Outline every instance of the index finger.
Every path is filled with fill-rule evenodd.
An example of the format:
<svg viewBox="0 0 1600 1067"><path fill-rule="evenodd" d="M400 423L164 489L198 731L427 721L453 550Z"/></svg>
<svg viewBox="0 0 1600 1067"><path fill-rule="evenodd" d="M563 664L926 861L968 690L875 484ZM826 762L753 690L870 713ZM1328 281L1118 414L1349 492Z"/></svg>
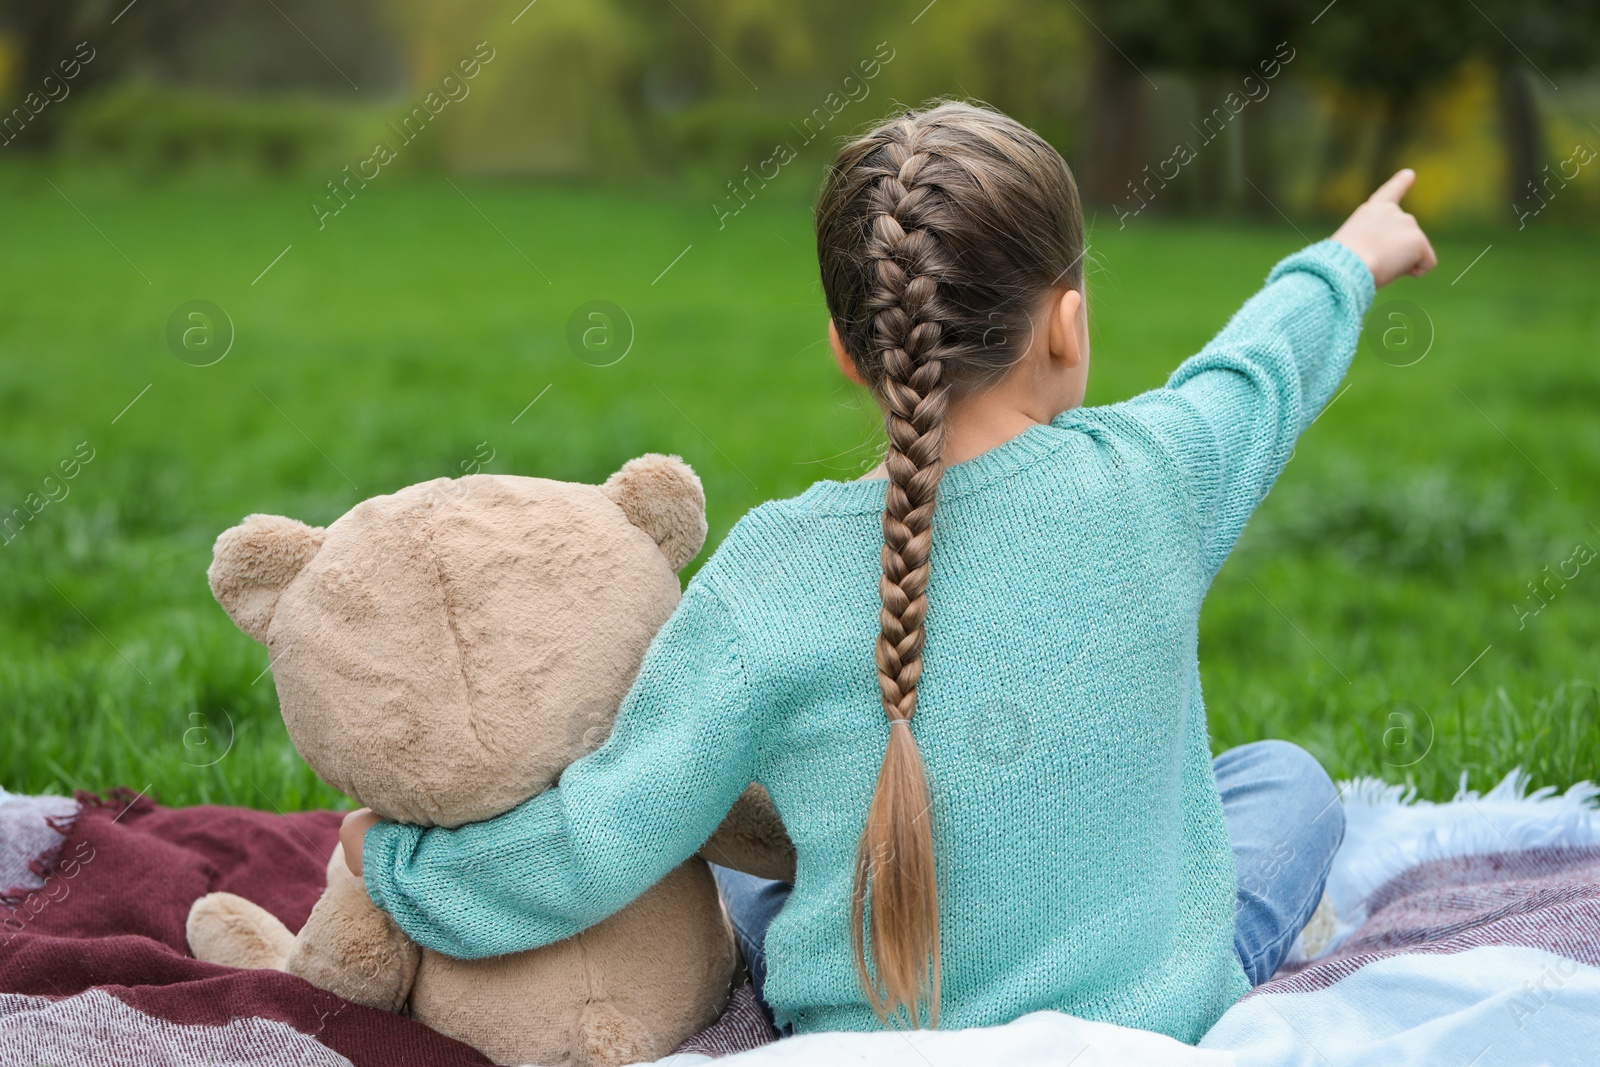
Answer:
<svg viewBox="0 0 1600 1067"><path fill-rule="evenodd" d="M1368 199L1372 202L1390 202L1398 204L1414 184L1415 172L1409 168L1405 168L1399 171L1375 191Z"/></svg>

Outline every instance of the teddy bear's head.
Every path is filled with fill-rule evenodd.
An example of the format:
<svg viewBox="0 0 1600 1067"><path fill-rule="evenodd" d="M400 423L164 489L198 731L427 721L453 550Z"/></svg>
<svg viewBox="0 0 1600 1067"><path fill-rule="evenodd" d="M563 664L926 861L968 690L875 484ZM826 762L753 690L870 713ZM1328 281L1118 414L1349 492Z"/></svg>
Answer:
<svg viewBox="0 0 1600 1067"><path fill-rule="evenodd" d="M325 529L277 516L253 515L218 538L208 575L213 594L241 629L267 646L285 724L300 754L323 780L387 818L420 825L454 826L495 816L549 787L570 762L601 744L652 638L678 604L678 571L700 550L706 534L703 490L694 472L678 458L650 454L630 461L601 487L500 474L436 480L364 501Z"/></svg>

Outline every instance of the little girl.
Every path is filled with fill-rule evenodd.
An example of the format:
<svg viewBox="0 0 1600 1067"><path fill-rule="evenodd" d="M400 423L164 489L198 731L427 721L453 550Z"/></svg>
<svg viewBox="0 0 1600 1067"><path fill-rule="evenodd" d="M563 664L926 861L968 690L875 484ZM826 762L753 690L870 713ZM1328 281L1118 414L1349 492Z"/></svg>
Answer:
<svg viewBox="0 0 1600 1067"><path fill-rule="evenodd" d="M758 992L786 1032L998 1024L1042 1008L1198 1040L1232 1002L1274 972L1315 907L1344 823L1330 779L1300 748L1268 741L1211 758L1196 658L1201 600L1248 518L1345 372L1375 286L1435 265L1427 238L1398 204L1414 176L1402 170L1328 239L1285 258L1221 333L1158 389L1113 406L1081 408L1089 364L1082 215L1065 161L1037 134L991 110L947 102L900 115L843 149L828 172L815 213L832 348L844 375L868 387L885 413L889 449L882 467L854 483L827 481L748 513L699 572L650 650L606 744L565 771L557 786L492 820L448 831L350 818L342 839L371 896L420 945L469 959L525 950L568 937L616 911L697 851L750 781L766 786L798 850L793 887L718 872Z"/></svg>

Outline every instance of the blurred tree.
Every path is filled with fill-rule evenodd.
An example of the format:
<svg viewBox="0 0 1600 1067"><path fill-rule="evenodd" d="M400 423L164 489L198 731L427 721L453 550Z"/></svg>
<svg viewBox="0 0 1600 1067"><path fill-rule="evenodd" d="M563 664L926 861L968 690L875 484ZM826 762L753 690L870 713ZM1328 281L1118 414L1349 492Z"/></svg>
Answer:
<svg viewBox="0 0 1600 1067"><path fill-rule="evenodd" d="M658 0L618 0L629 23L640 27L649 44L641 53L639 75L629 97L640 142L658 167L697 175L710 185L721 186L743 167L767 159L778 141L793 138L789 123L817 105L854 60L857 39L870 31L873 12L849 13L838 0L819 0L806 6L767 0L676 0L663 6ZM837 14L845 16L836 26L829 23Z"/></svg>
<svg viewBox="0 0 1600 1067"><path fill-rule="evenodd" d="M1091 31L1085 35L1090 44L1086 158L1081 183L1085 201L1108 205L1128 195L1126 187L1149 161L1150 94L1158 88L1146 71L1171 65L1186 45L1178 17L1182 6L1175 0L1086 0L1080 10Z"/></svg>
<svg viewBox="0 0 1600 1067"><path fill-rule="evenodd" d="M1383 0L1342 0L1322 22L1309 50L1317 67L1378 110L1379 133L1368 174L1369 186L1387 177L1398 164L1398 152L1411 134L1422 96L1456 76L1466 59L1484 55L1497 71L1506 180L1513 205L1530 196L1530 183L1537 184L1546 155L1537 95L1539 84L1555 85L1550 75L1593 68L1600 51L1600 7L1591 0L1469 0L1466 9L1453 0L1411 0L1402 6ZM1355 153L1364 116L1344 108L1327 150L1330 160L1348 158Z"/></svg>
<svg viewBox="0 0 1600 1067"><path fill-rule="evenodd" d="M1507 193L1513 210L1532 197L1548 158L1538 100L1538 90L1547 84L1553 92L1558 88L1552 77L1593 68L1600 57L1600 5L1591 0L1477 0L1485 50L1498 73L1501 128L1505 147Z"/></svg>
<svg viewBox="0 0 1600 1067"><path fill-rule="evenodd" d="M674 0L663 7L658 0L624 0L624 7L631 23L649 25L654 39L649 62L659 85L674 87L679 98L707 97L742 98L772 90L776 96L832 59L842 64L850 61L819 45L831 38L836 47L847 48L863 20L850 18L827 34L827 7L813 9L780 0Z"/></svg>
<svg viewBox="0 0 1600 1067"><path fill-rule="evenodd" d="M140 43L129 58L138 76L162 84L183 84L235 93L309 91L341 99L387 96L408 84L404 51L380 0L344 0L336 4L307 0L208 0L139 0L106 35L107 49L118 50L120 29L149 6L137 28ZM120 11L128 0L113 0Z"/></svg>
<svg viewBox="0 0 1600 1067"><path fill-rule="evenodd" d="M1151 93L1158 91L1151 72L1176 71L1194 80L1200 107L1198 137L1189 143L1195 150L1202 194L1209 202L1240 202L1246 177L1271 197L1276 168L1270 148L1269 105L1274 87L1261 77L1267 63L1276 73L1282 66L1279 44L1290 43L1312 15L1307 0L1209 0L1185 3L1174 0L1086 0L1087 39L1093 48L1088 186L1089 198L1104 203L1122 199L1153 159L1149 141ZM1253 113L1226 107L1227 121L1205 128L1206 120L1222 109L1231 92L1244 99L1246 76L1267 92L1251 102ZM1205 144L1227 132L1227 150L1205 151ZM1258 197L1242 201L1260 209Z"/></svg>
<svg viewBox="0 0 1600 1067"><path fill-rule="evenodd" d="M414 96L437 90L448 75L461 82L461 64L479 52L490 57L464 85L470 95L409 152L464 173L582 174L629 169L639 158L635 101L641 56L650 30L624 17L613 0L587 0L580 4L530 4L508 0L459 0L447 6L426 0L390 0L389 12L409 47Z"/></svg>
<svg viewBox="0 0 1600 1067"><path fill-rule="evenodd" d="M1175 68L1195 78L1200 97L1202 136L1208 118L1218 114L1231 94L1248 101L1228 122L1227 135L1236 168L1226 166L1229 156L1219 152L1202 152L1197 160L1197 178L1206 183L1201 196L1206 202L1243 205L1256 212L1270 213L1277 196L1279 164L1271 145L1271 126L1281 76L1298 55L1297 42L1308 36L1309 22L1315 13L1307 0L1247 0L1243 2L1209 1L1183 7L1184 41L1173 58ZM1246 194L1243 185L1252 184L1262 195Z"/></svg>
<svg viewBox="0 0 1600 1067"><path fill-rule="evenodd" d="M1366 187L1374 187L1396 170L1401 149L1412 133L1419 103L1427 91L1453 79L1463 64L1482 44L1481 20L1463 11L1458 0L1408 0L1403 5L1387 0L1342 0L1319 19L1314 32L1306 35L1308 63L1346 87L1358 102L1367 103L1376 114L1378 134L1370 157ZM1357 154L1359 128L1345 115L1330 142L1331 163Z"/></svg>
<svg viewBox="0 0 1600 1067"><path fill-rule="evenodd" d="M1080 137L1087 28L1077 13L1057 0L944 0L928 9L926 0L910 0L881 32L861 44L868 56L878 40L887 40L896 51L882 78L884 94L913 105L939 95L966 98L988 103L1042 133L1076 166L1084 155ZM888 101L869 107L869 119L881 119ZM926 7L925 15L914 25L909 21Z"/></svg>
<svg viewBox="0 0 1600 1067"><path fill-rule="evenodd" d="M23 103L28 93L43 94L45 77L61 80L61 61L73 60L76 47L116 13L110 9L110 0L65 0L53 3L39 3L28 0L0 0L0 27L15 40L18 56L15 85L6 88L18 96L14 106L23 107L28 118L14 134L16 150L43 150L51 146L60 130L61 108L46 105L35 112ZM79 68L70 90L79 93L85 88L106 80L115 73L116 62L96 51L92 60Z"/></svg>
<svg viewBox="0 0 1600 1067"><path fill-rule="evenodd" d="M62 78L62 62L71 60L81 42L92 49L93 60L79 64L68 95L90 88L131 81L229 91L306 90L344 94L390 91L403 81L404 71L396 41L381 17L378 0L351 0L334 6L310 0L281 0L264 6L251 0L73 0L0 0L0 30L14 38L20 55L7 113L33 93L44 95L44 78ZM33 113L16 147L41 151L56 143L68 112L59 106L46 106Z"/></svg>

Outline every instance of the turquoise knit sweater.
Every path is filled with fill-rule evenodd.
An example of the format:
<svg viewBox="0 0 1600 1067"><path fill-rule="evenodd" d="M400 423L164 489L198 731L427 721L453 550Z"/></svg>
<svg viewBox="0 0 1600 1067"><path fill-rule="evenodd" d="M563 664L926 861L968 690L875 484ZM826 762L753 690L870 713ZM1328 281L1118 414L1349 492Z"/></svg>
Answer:
<svg viewBox="0 0 1600 1067"><path fill-rule="evenodd" d="M1248 987L1233 947L1235 873L1212 768L1197 663L1197 624L1203 596L1239 532L1346 371L1374 286L1369 270L1344 246L1327 240L1288 257L1205 350L1182 364L1164 387L1110 406L1072 410L948 471L938 493L923 673L913 730L929 770L941 916L942 1028L997 1024L1041 1008L1152 1030L1194 1043ZM521 951L565 938L617 911L698 849L750 781L767 787L798 849L796 889L769 930L767 1000L799 1032L879 1028L856 983L849 924L854 855L888 735L874 668L884 481L820 482L796 498L760 505L739 522L689 585L680 606L653 643L607 743L566 770L557 786L495 819L450 830L381 823L365 837L365 882L372 897L419 943L459 958Z"/></svg>

